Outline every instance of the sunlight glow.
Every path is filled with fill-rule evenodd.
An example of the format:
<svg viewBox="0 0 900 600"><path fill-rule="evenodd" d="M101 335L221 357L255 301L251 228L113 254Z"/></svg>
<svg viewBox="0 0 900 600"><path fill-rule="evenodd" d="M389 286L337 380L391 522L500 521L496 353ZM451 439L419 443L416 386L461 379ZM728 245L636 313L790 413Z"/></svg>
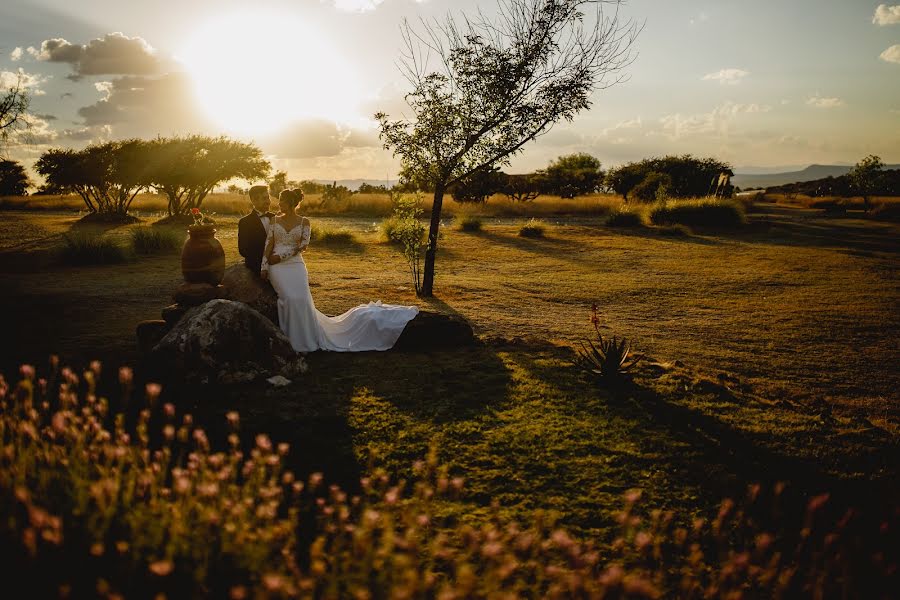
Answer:
<svg viewBox="0 0 900 600"><path fill-rule="evenodd" d="M316 32L314 25L284 14L234 13L210 21L199 27L179 55L191 75L195 85L197 100L211 118L228 131L243 134L269 134L297 120L316 118L344 122L357 118L360 95L355 89L356 78L349 63L341 57L334 44Z"/></svg>

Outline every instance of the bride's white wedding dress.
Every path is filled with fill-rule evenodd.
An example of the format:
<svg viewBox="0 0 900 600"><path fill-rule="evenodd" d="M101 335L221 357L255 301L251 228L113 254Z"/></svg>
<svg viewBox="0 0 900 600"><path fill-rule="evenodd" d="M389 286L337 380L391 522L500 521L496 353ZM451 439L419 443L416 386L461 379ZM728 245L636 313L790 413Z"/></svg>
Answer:
<svg viewBox="0 0 900 600"><path fill-rule="evenodd" d="M281 259L277 264L269 264L264 255L261 271L268 271L268 278L278 295L277 307L280 326L297 352L308 352L320 349L339 352L385 350L392 348L406 326L419 312L417 307L383 304L379 301L355 307L336 317L329 317L316 309L309 286L307 269L301 253L309 245L311 232L309 220L304 218L301 223L289 231L276 221L270 225L266 248L273 242L273 253Z"/></svg>

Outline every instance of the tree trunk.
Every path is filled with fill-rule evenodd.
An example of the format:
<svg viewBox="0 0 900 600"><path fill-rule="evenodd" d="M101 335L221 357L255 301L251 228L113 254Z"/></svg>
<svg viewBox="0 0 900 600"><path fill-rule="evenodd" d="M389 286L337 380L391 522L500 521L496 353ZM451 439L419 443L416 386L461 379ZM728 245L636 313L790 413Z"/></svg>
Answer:
<svg viewBox="0 0 900 600"><path fill-rule="evenodd" d="M444 188L444 184L442 183L435 187L429 233L428 245L425 255L423 280L420 295L424 297L433 297L433 291L435 260L437 248Z"/></svg>

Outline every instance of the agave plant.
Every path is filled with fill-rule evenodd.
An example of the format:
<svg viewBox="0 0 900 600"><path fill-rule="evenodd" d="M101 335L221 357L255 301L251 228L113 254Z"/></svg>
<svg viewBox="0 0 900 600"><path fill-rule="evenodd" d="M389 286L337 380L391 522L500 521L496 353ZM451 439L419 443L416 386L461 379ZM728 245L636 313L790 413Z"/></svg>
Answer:
<svg viewBox="0 0 900 600"><path fill-rule="evenodd" d="M597 307L595 303L592 307L592 315L591 320L597 336L597 342L589 340L581 344L582 348L578 353L578 364L587 371L597 376L606 383L613 383L620 382L626 378L630 370L638 364L642 358L640 355L632 354L630 345L624 337L620 340L615 336L610 339L603 336L599 330L599 319L597 315Z"/></svg>

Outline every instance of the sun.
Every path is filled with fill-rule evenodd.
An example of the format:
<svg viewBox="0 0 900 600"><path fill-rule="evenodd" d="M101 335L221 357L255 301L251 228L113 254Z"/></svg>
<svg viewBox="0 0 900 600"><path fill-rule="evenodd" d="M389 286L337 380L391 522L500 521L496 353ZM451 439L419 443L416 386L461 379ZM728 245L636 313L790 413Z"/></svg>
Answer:
<svg viewBox="0 0 900 600"><path fill-rule="evenodd" d="M270 134L295 121L306 119L326 119L339 122L346 122L357 118L359 94L354 88L355 76L351 65L327 38L318 34L314 26L296 17L278 13L242 12L229 14L206 22L197 29L178 55L193 79L197 102L215 122L229 132L253 135Z"/></svg>

